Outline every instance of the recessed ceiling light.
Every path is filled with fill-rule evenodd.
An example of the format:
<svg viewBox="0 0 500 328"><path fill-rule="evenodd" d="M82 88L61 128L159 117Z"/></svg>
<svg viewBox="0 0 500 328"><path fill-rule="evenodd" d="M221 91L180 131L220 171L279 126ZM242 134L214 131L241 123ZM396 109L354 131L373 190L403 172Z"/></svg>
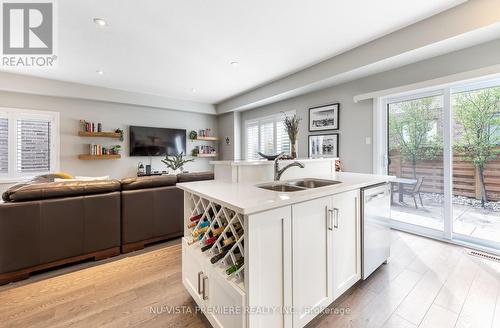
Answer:
<svg viewBox="0 0 500 328"><path fill-rule="evenodd" d="M99 75L103 75L104 73L104 71L102 70L98 70L95 72Z"/></svg>
<svg viewBox="0 0 500 328"><path fill-rule="evenodd" d="M100 27L105 27L107 26L107 22L104 19L100 18L94 18L93 20L95 24L99 26Z"/></svg>
<svg viewBox="0 0 500 328"><path fill-rule="evenodd" d="M230 66L237 67L239 66L239 62L235 61L234 61L230 63L232 65Z"/></svg>
<svg viewBox="0 0 500 328"><path fill-rule="evenodd" d="M198 91L194 88L192 88L191 91L192 93L196 93Z"/></svg>

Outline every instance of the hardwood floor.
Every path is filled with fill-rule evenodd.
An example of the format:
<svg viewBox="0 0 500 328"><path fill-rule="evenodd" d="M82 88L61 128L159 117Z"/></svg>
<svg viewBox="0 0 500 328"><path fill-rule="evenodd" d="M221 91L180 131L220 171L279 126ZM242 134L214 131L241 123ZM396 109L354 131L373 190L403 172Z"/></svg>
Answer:
<svg viewBox="0 0 500 328"><path fill-rule="evenodd" d="M95 263L91 262L33 276L29 279L0 287L0 327L52 327L121 327L208 327L209 325L203 315L194 313L195 305L181 283L181 248L180 239L150 247L140 251ZM168 306L175 306L179 310L184 307L193 313L184 314L170 314L165 312ZM161 313L152 313L151 309Z"/></svg>
<svg viewBox="0 0 500 328"><path fill-rule="evenodd" d="M348 295L337 307L350 309L349 314L324 316L312 326L319 327L382 327L386 328L423 327L439 328L452 327L476 327L481 328L500 327L499 315L500 303L500 263L488 261L466 255L464 248L400 232L392 231L391 262L383 266Z"/></svg>
<svg viewBox="0 0 500 328"><path fill-rule="evenodd" d="M143 250L95 263L89 262L36 275L27 280L0 287L0 327L209 327L208 321L200 314L195 312L194 303L181 284L181 247L178 240L147 248ZM390 263L382 267L345 297L337 307L349 310L346 314L334 314L326 315L312 323L312 327L392 327L396 328L415 327L500 327L500 264L468 256L463 248L412 235L394 231ZM192 313L168 313L172 308L177 311L184 309Z"/></svg>

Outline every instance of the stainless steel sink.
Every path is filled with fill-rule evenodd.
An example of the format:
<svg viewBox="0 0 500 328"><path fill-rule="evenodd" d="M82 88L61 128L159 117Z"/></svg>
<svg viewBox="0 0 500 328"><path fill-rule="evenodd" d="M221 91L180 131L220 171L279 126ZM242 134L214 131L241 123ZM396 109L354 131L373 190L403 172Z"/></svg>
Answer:
<svg viewBox="0 0 500 328"><path fill-rule="evenodd" d="M280 192L291 192L305 190L307 189L303 188L283 183L275 184L276 183L271 183L269 184L259 185L258 187L263 189Z"/></svg>
<svg viewBox="0 0 500 328"><path fill-rule="evenodd" d="M340 181L332 180L321 179L311 178L305 178L305 179L286 181L287 184L291 185L310 189L311 188L315 188L333 185L341 183Z"/></svg>
<svg viewBox="0 0 500 328"><path fill-rule="evenodd" d="M279 192L293 192L333 185L341 183L340 181L332 180L321 179L311 178L304 178L306 179L301 179L278 182L259 185L257 187L268 190Z"/></svg>

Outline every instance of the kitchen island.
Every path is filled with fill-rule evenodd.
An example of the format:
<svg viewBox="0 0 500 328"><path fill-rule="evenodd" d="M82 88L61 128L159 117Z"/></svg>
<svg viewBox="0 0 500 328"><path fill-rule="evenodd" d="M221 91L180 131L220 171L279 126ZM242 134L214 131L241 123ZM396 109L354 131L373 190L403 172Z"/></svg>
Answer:
<svg viewBox="0 0 500 328"><path fill-rule="evenodd" d="M348 173L331 173L305 179L263 183L240 183L224 180L203 181L177 184L184 192L185 232L182 244L182 271L184 285L214 327L303 327L361 279L361 190L366 187L388 183L390 176Z"/></svg>

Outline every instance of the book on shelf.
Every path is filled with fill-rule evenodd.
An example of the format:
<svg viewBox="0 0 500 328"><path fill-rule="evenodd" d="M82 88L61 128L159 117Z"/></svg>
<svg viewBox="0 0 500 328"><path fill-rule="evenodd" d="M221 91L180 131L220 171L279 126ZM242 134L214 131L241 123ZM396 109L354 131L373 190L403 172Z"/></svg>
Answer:
<svg viewBox="0 0 500 328"><path fill-rule="evenodd" d="M84 132L102 132L102 124L100 123L89 122L84 120L80 120L80 130Z"/></svg>

